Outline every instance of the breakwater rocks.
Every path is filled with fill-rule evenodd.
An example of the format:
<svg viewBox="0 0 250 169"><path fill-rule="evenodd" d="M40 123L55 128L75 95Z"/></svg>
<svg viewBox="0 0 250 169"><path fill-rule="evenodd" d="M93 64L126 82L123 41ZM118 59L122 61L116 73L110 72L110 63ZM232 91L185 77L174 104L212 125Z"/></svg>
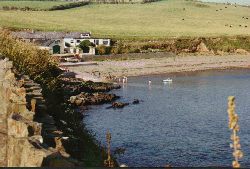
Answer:
<svg viewBox="0 0 250 169"><path fill-rule="evenodd" d="M12 62L8 61L8 59L5 59L0 61L0 137L0 167L37 167L45 165L53 166L54 159L64 159L66 166L70 166L71 163L66 160L69 156L65 151L62 145L62 133L57 130L54 124L53 118L46 113L46 107L41 92L41 86L24 77L19 81L16 80L15 76L12 72ZM45 143L50 138L55 145L52 147Z"/></svg>

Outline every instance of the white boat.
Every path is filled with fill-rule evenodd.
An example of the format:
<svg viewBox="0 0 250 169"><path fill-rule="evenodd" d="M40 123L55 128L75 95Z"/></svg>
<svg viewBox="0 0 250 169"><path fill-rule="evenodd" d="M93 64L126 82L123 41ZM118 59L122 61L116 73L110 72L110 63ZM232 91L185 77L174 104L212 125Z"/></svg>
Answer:
<svg viewBox="0 0 250 169"><path fill-rule="evenodd" d="M174 81L172 79L168 78L163 80L164 84L165 83Z"/></svg>

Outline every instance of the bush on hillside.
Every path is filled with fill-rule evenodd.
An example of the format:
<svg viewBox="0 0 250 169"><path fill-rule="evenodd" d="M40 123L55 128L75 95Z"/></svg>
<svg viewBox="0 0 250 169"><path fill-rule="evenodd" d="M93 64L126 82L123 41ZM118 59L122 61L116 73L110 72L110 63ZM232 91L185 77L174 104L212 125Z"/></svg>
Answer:
<svg viewBox="0 0 250 169"><path fill-rule="evenodd" d="M57 63L52 58L48 51L39 49L32 44L23 42L12 37L9 32L5 31L0 31L0 52L3 56L8 58L12 61L14 66L21 74L25 74L28 75L37 82L45 86L51 91L52 91L58 87L59 80L56 78L60 75L61 71L58 67Z"/></svg>

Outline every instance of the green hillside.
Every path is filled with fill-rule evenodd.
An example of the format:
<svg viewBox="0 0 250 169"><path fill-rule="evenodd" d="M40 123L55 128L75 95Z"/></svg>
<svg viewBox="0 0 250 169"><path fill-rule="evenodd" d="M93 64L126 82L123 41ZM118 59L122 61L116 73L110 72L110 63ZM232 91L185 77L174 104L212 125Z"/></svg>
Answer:
<svg viewBox="0 0 250 169"><path fill-rule="evenodd" d="M164 0L157 2L142 4L94 4L72 9L57 11L0 11L0 26L20 29L25 28L35 29L47 31L90 31L96 36L100 36L122 38L131 38L135 37L146 38L160 38L180 36L206 36L237 35L250 35L250 8L238 6L233 6L211 3L204 3L188 0ZM48 5L48 3L58 3L56 2L40 2Z"/></svg>

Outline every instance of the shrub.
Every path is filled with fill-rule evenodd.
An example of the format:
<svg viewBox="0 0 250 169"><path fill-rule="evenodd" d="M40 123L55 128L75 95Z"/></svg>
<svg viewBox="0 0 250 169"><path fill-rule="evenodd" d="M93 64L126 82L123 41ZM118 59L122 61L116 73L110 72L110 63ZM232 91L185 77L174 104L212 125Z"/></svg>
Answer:
<svg viewBox="0 0 250 169"><path fill-rule="evenodd" d="M67 47L71 47L70 43L66 42L65 43L66 48Z"/></svg>
<svg viewBox="0 0 250 169"><path fill-rule="evenodd" d="M94 47L95 45L91 42L89 40L85 40L81 42L78 47L85 53L88 53L89 52L89 48L90 46Z"/></svg>
<svg viewBox="0 0 250 169"><path fill-rule="evenodd" d="M3 6L2 9L5 10L10 10L10 7L8 6Z"/></svg>
<svg viewBox="0 0 250 169"><path fill-rule="evenodd" d="M106 54L106 47L102 45L99 46L95 49L97 49L97 53L100 55L102 55Z"/></svg>
<svg viewBox="0 0 250 169"><path fill-rule="evenodd" d="M58 87L57 85L58 83L57 77L60 75L61 71L58 67L57 63L52 58L48 51L39 49L32 44L30 43L26 43L13 38L8 31L0 31L0 52L4 57L8 57L13 63L14 67L22 74L24 74L28 75L37 82L43 85L48 89L52 91Z"/></svg>
<svg viewBox="0 0 250 169"><path fill-rule="evenodd" d="M101 45L96 48L98 54L101 55L110 54L111 53L111 49L113 48L105 46L103 45Z"/></svg>
<svg viewBox="0 0 250 169"><path fill-rule="evenodd" d="M112 49L111 47L111 54L118 54L119 52L117 47L113 47Z"/></svg>

